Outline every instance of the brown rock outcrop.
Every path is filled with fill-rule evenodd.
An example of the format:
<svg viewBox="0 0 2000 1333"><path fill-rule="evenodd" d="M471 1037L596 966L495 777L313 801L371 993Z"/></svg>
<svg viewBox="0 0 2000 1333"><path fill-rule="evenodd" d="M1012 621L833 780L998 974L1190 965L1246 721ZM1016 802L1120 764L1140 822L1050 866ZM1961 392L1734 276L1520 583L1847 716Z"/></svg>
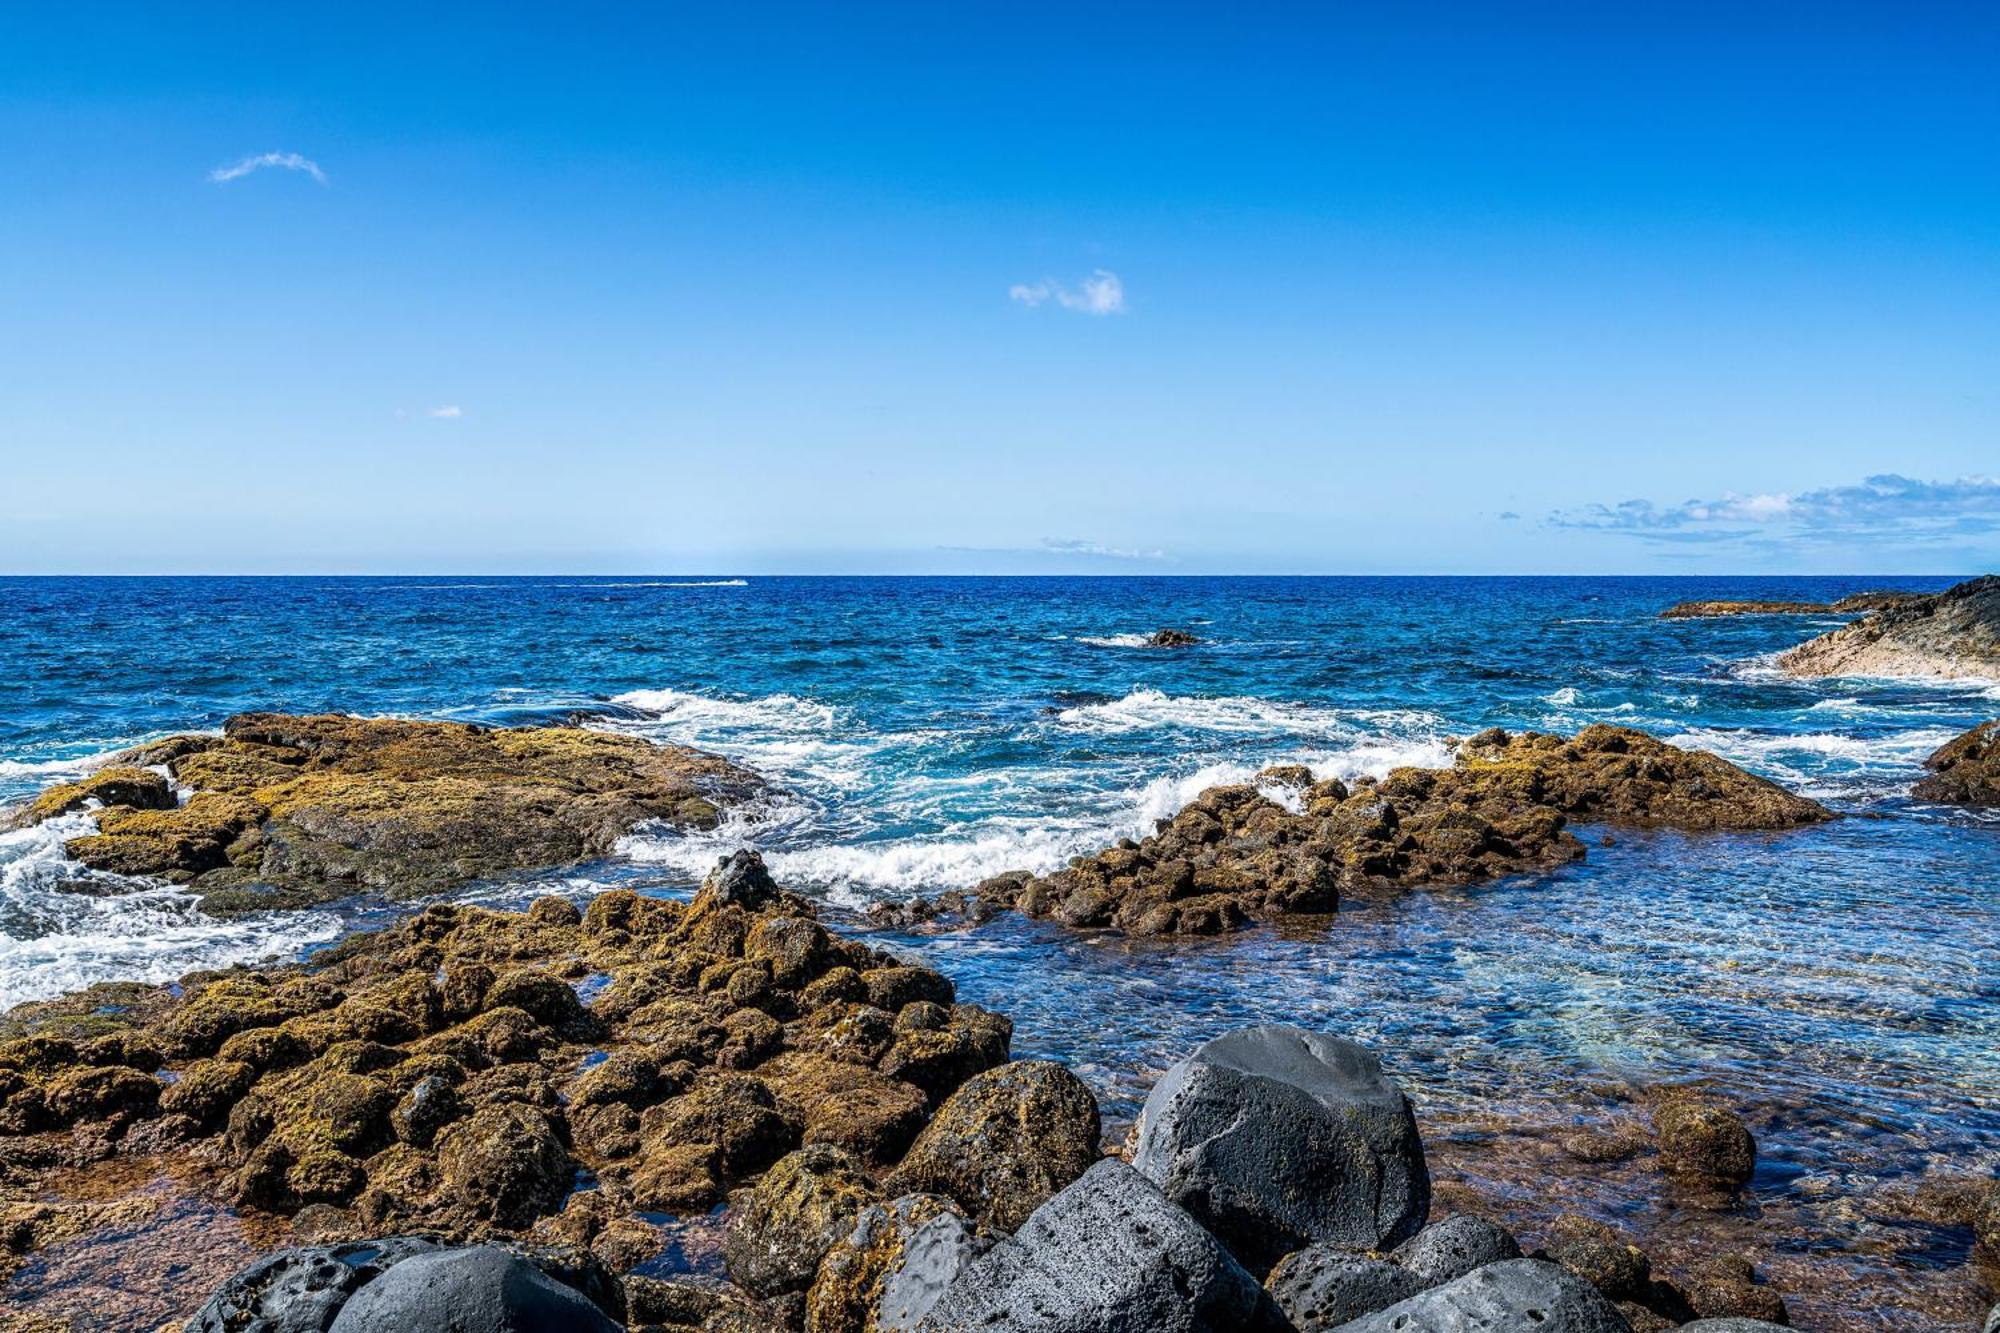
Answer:
<svg viewBox="0 0 2000 1333"><path fill-rule="evenodd" d="M650 820L692 829L714 827L722 805L755 794L763 785L755 775L713 755L624 736L566 727L496 729L454 723L246 713L227 720L223 734L178 736L131 750L85 780L46 791L14 817L28 824L98 801L98 833L69 840L68 853L92 868L189 884L212 912L296 905L367 890L404 898L434 893L484 875L567 864L605 853L631 827ZM180 805L156 765L192 794Z"/></svg>
<svg viewBox="0 0 2000 1333"><path fill-rule="evenodd" d="M1915 785L1912 795L1921 800L1985 806L2000 805L2000 721L1989 721L1974 728L1937 749L1923 762L1930 774Z"/></svg>
<svg viewBox="0 0 2000 1333"><path fill-rule="evenodd" d="M1819 677L1849 675L1930 677L1935 678L2000 677L2000 575L1987 575L1954 586L1942 592L1913 598L1802 644L1778 658L1780 668L1794 677Z"/></svg>

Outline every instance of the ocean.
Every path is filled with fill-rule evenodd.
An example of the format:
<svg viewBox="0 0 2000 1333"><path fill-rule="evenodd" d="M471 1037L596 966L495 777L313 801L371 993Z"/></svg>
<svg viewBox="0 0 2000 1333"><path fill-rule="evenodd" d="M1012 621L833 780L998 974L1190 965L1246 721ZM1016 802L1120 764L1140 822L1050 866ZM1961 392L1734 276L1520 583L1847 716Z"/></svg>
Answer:
<svg viewBox="0 0 2000 1333"><path fill-rule="evenodd" d="M2000 709L2000 683L1784 679L1772 657L1838 621L1810 616L1664 621L1656 613L1683 598L1829 599L1873 587L1942 588L1951 578L742 578L690 577L0 579L0 802L78 775L110 750L254 709L420 716L504 724L565 720L715 750L772 778L777 794L704 835L635 832L607 862L467 888L465 899L505 903L614 885L684 894L725 850L758 846L781 881L843 912L1017 868L1046 870L1169 815L1202 789L1283 761L1342 776L1448 761L1453 739L1489 726L1567 731L1609 721L1717 753L1851 815L1838 823L1780 834L1695 836L1583 830L1589 859L1546 876L1350 904L1328 929L1143 943L1006 918L977 930L880 936L951 974L963 995L1017 1018L1016 1054L1065 1059L1096 1086L1112 1122L1128 1121L1159 1071L1204 1038L1245 1022L1300 1021L1369 1041L1417 1101L1437 1161L1485 1198L1513 1198L1527 1215L1569 1207L1627 1222L1667 1247L1739 1220L1622 1194L1629 1177L1564 1159L1550 1146L1565 1132L1639 1118L1649 1089L1684 1080L1711 1084L1751 1121L1763 1151L1752 1194L1798 1312L1874 1310L1872 1327L1928 1327L1967 1284L1962 1232L1912 1219L1894 1203L1926 1179L1993 1170L2000 1150L2000 818L1908 798L1927 752ZM168 887L89 895L65 892L61 842L84 824L81 816L0 836L0 1006L108 979L169 980L192 968L298 955L405 908L362 900L260 918L213 921ZM1196 648L1150 650L1143 637L1168 625L1199 635Z"/></svg>

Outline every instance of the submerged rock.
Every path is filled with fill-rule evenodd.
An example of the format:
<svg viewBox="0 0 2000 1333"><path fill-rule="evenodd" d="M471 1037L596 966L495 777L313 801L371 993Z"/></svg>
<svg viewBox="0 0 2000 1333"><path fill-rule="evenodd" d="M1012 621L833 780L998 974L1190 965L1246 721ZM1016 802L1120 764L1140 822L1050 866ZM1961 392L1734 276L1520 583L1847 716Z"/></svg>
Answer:
<svg viewBox="0 0 2000 1333"><path fill-rule="evenodd" d="M1278 1333L1286 1322L1264 1289L1215 1239L1132 1168L1110 1159L1099 1163L1035 1211L1020 1231L965 1267L917 1326L924 1333L1225 1333Z"/></svg>
<svg viewBox="0 0 2000 1333"><path fill-rule="evenodd" d="M1693 1095L1672 1095L1653 1113L1662 1165L1669 1173L1725 1187L1737 1187L1748 1181L1754 1173L1756 1156L1755 1138L1739 1116L1725 1108Z"/></svg>
<svg viewBox="0 0 2000 1333"><path fill-rule="evenodd" d="M1974 728L1937 749L1923 763L1931 773L1915 785L1911 794L1919 800L1987 806L2000 804L2000 721L1989 721Z"/></svg>
<svg viewBox="0 0 2000 1333"><path fill-rule="evenodd" d="M1242 1030L1217 1038L1168 1071L1152 1091L1141 1114L1133 1166L1204 1224L1245 1264L1262 1271L1292 1250L1327 1241L1377 1250L1417 1234L1428 1214L1431 1184L1409 1100L1383 1075L1377 1057L1361 1046L1332 1036L1279 1025Z"/></svg>
<svg viewBox="0 0 2000 1333"><path fill-rule="evenodd" d="M567 864L607 853L617 838L642 821L710 829L723 805L749 797L763 787L758 777L716 756L630 737L564 727L496 729L461 724L319 715L242 714L227 720L222 736L179 736L131 750L88 779L46 791L14 817L29 824L98 801L98 833L69 840L68 853L89 868L189 884L217 912L303 904L367 889L402 898L431 894L484 875ZM183 805L150 765L163 765L191 794Z"/></svg>
<svg viewBox="0 0 2000 1333"><path fill-rule="evenodd" d="M1948 678L2000 676L2000 575L1988 575L1956 585L1942 592L1917 597L1815 638L1781 655L1777 664L1788 674L1801 677L1856 675Z"/></svg>

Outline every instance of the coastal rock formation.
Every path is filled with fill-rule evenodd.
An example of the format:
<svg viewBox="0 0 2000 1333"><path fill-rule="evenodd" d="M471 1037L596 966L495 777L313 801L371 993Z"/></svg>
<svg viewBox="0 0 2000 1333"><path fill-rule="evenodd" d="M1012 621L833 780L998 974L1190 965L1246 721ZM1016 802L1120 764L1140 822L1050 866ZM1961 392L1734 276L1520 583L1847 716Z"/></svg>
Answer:
<svg viewBox="0 0 2000 1333"><path fill-rule="evenodd" d="M1138 935L1219 933L1287 915L1332 913L1342 895L1404 887L1458 885L1549 869L1584 856L1584 846L1565 829L1568 820L1697 831L1782 829L1835 818L1827 808L1705 752L1681 749L1634 729L1595 724L1572 737L1487 730L1463 743L1450 769L1399 768L1380 779L1318 781L1297 765L1266 770L1255 785L1210 788L1142 840L1129 839L1049 875L1004 874L928 903L882 906L872 913L883 924L910 924L948 910L976 918L1007 908L1081 928L1114 927Z"/></svg>
<svg viewBox="0 0 2000 1333"><path fill-rule="evenodd" d="M2000 721L1989 721L1974 728L1934 751L1923 763L1931 773L1915 785L1911 794L1919 800L1987 806L2000 805Z"/></svg>
<svg viewBox="0 0 2000 1333"><path fill-rule="evenodd" d="M1662 1166L1673 1174L1727 1188L1739 1187L1750 1179L1755 1170L1756 1148L1753 1134L1735 1113L1695 1095L1674 1094L1655 1110L1654 1117Z"/></svg>
<svg viewBox="0 0 2000 1333"><path fill-rule="evenodd" d="M1783 654L1777 661L1782 670L1796 677L1860 676L1910 676L1940 678L2000 677L2000 575L1988 575L1956 585L1942 592L1918 597L1817 637Z"/></svg>
<svg viewBox="0 0 2000 1333"><path fill-rule="evenodd" d="M1188 631L1176 628L1162 628L1148 638L1148 647L1167 648L1193 646L1200 642L1197 636Z"/></svg>
<svg viewBox="0 0 2000 1333"><path fill-rule="evenodd" d="M312 1208L318 1229L361 1234L421 1230L464 1240L532 1234L583 1246L622 1247L620 1226L652 1236L638 1213L703 1211L779 1162L767 1228L745 1234L742 1264L758 1286L802 1290L823 1252L877 1196L865 1162L895 1163L934 1107L969 1077L1008 1059L1009 1021L953 999L945 978L825 931L806 902L776 888L753 853L738 853L689 905L609 891L582 913L563 899L541 899L525 914L437 905L375 934L358 935L304 965L189 976L179 988L126 989L122 1012L107 1013L94 993L13 1011L0 1047L0 1164L38 1164L0 1182L29 1199L42 1172L112 1157L168 1152L215 1161L237 1206L290 1216ZM576 1191L579 1170L598 1188Z"/></svg>
<svg viewBox="0 0 2000 1333"><path fill-rule="evenodd" d="M1735 600L1725 599L1685 601L1666 608L1659 615L1664 619L1679 619L1761 615L1863 615L1908 604L1924 598L1925 594L1886 590L1851 594L1832 602L1772 600Z"/></svg>
<svg viewBox="0 0 2000 1333"><path fill-rule="evenodd" d="M444 1250L409 1257L360 1289L344 1303L327 1333L405 1333L418 1329L451 1330L455 1333L527 1333L531 1330L570 1333L618 1333L620 1327L577 1291L558 1282L524 1259L488 1245Z"/></svg>
<svg viewBox="0 0 2000 1333"><path fill-rule="evenodd" d="M1384 1075L1374 1054L1353 1042L1288 1026L1274 1025L1233 1032L1209 1042L1163 1075L1144 1104L1132 1159L1134 1167L1211 1230L1242 1262L1261 1272L1288 1253L1327 1240L1366 1249L1384 1249L1418 1233L1429 1213L1430 1181L1411 1103Z"/></svg>
<svg viewBox="0 0 2000 1333"><path fill-rule="evenodd" d="M616 839L642 821L711 829L724 805L756 794L762 780L717 756L629 737L565 727L498 729L455 723L246 713L227 720L222 735L179 735L115 756L110 766L81 781L44 792L15 817L29 824L97 802L98 833L68 841L68 854L92 868L189 884L212 912L295 905L367 890L403 899L435 893L480 876L567 864L608 853ZM157 766L189 793L180 804Z"/></svg>

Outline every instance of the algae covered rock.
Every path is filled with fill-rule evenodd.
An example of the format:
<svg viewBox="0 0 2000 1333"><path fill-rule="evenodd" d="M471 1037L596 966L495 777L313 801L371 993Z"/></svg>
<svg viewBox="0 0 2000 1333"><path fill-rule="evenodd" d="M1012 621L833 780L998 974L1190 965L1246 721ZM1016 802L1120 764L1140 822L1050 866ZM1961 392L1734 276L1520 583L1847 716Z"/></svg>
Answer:
<svg viewBox="0 0 2000 1333"><path fill-rule="evenodd" d="M1167 1072L1150 1094L1141 1115L1133 1166L1208 1227L1243 1262L1262 1271L1290 1251L1325 1242L1383 1249L1417 1233L1428 1215L1431 1182L1409 1100L1385 1076L1375 1055L1355 1043L1293 1027L1276 1025L1240 1030L1212 1040Z"/></svg>
<svg viewBox="0 0 2000 1333"><path fill-rule="evenodd" d="M875 1330L913 1330L967 1264L990 1248L995 1240L959 1213L953 1202L939 1195L914 1194L866 1207L856 1216L853 1229L826 1253L806 1299L807 1333L871 1333Z"/></svg>
<svg viewBox="0 0 2000 1333"><path fill-rule="evenodd" d="M1727 1109L1693 1094L1671 1095L1654 1113L1662 1166L1672 1174L1730 1188L1747 1182L1755 1171L1756 1141L1742 1119Z"/></svg>
<svg viewBox="0 0 2000 1333"><path fill-rule="evenodd" d="M998 1014L955 1002L944 978L823 928L809 902L776 888L754 853L729 860L690 904L612 891L578 911L506 912L441 903L295 964L192 975L181 986L128 988L103 1034L77 1042L46 1026L73 1023L75 1005L33 1005L10 1016L16 1036L0 1044L0 1154L17 1186L33 1192L87 1143L93 1159L144 1156L183 1141L188 1158L218 1167L229 1199L243 1211L312 1216L315 1235L428 1231L468 1240L573 1233L610 1254L639 1254L662 1243L642 1212L701 1213L796 1150L851 1163L850 1183L893 1168L934 1111L966 1079L1006 1061L1011 1027ZM849 1208L814 1243L829 1246L852 1225ZM598 1207L569 1209L580 1183L594 1184ZM591 974L606 978L585 1004L571 980ZM866 1040L834 1037L865 1016ZM812 1279L809 1266L787 1278L795 1295ZM896 1013L867 1005L871 987Z"/></svg>
<svg viewBox="0 0 2000 1333"><path fill-rule="evenodd" d="M1462 744L1451 769L1398 768L1381 779L1316 781L1296 765L1265 770L1254 785L1212 787L1140 840L1127 839L1051 874L1009 873L930 903L880 906L873 914L887 924L912 925L952 910L972 921L1005 907L1079 928L1113 928L1140 935L1223 933L1258 922L1335 912L1341 897L1402 887L1459 885L1553 869L1586 854L1566 826L1570 820L1699 831L1791 828L1834 818L1833 812L1711 754L1682 749L1635 730L1599 725L1568 738L1540 733L1483 732Z"/></svg>
<svg viewBox="0 0 2000 1333"><path fill-rule="evenodd" d="M1002 1065L968 1080L941 1105L887 1184L892 1193L937 1193L955 1200L969 1214L1003 1231L1014 1231L1047 1199L1084 1173L1100 1156L1100 1117L1096 1099L1087 1086L1064 1066L1044 1061L1022 1061Z"/></svg>
<svg viewBox="0 0 2000 1333"><path fill-rule="evenodd" d="M716 756L630 737L567 727L496 729L462 724L320 715L242 714L227 720L221 737L181 737L144 746L81 782L46 792L18 817L32 822L97 802L98 833L69 841L69 853L89 867L192 884L215 911L291 905L368 889L406 898L433 893L481 876L565 864L607 853L617 838L642 821L697 828L713 827L722 806L754 794L763 785L754 775ZM192 795L178 806L166 779L140 765L162 763Z"/></svg>
<svg viewBox="0 0 2000 1333"><path fill-rule="evenodd" d="M2000 805L2000 721L1988 721L1949 741L1926 758L1923 765L1930 773L1915 785L1911 795L1921 800L1984 806Z"/></svg>
<svg viewBox="0 0 2000 1333"><path fill-rule="evenodd" d="M851 1231L856 1216L880 1195L856 1158L829 1145L812 1145L789 1154L768 1170L733 1211L724 1252L730 1277L753 1294L772 1296L808 1288L826 1252Z"/></svg>

